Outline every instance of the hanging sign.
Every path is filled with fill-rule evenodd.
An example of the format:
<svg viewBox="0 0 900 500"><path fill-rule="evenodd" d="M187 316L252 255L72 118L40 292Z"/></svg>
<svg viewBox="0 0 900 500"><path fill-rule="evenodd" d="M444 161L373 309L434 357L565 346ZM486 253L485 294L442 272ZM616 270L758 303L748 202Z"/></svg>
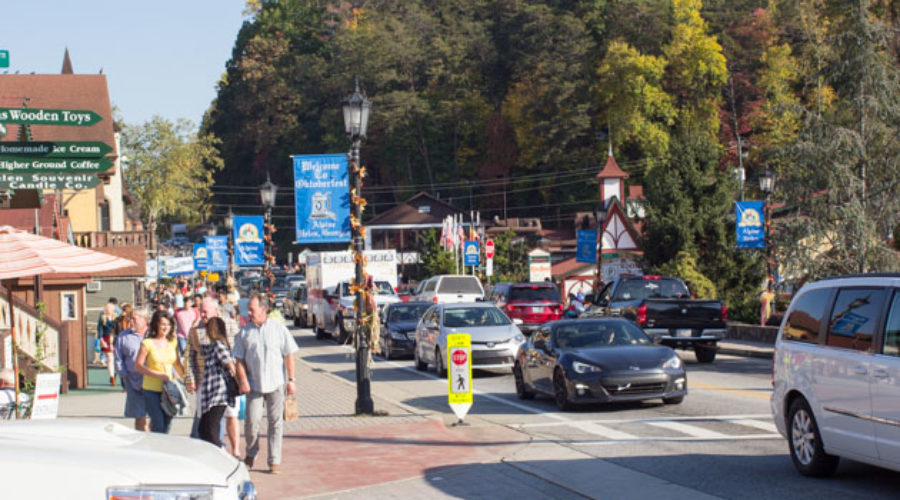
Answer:
<svg viewBox="0 0 900 500"><path fill-rule="evenodd" d="M192 256L185 257L163 257L161 260L162 265L160 270L162 275L165 277L173 277L177 276L190 275L195 272L194 264L194 260Z"/></svg>
<svg viewBox="0 0 900 500"><path fill-rule="evenodd" d="M35 189L39 190L46 189L66 189L79 190L93 188L100 184L100 179L97 175L84 173L20 173L0 173L0 189Z"/></svg>
<svg viewBox="0 0 900 500"><path fill-rule="evenodd" d="M112 152L114 148L102 142L80 141L55 141L53 142L0 142L0 155L12 155L30 157L65 158L100 158Z"/></svg>
<svg viewBox="0 0 900 500"><path fill-rule="evenodd" d="M480 254L479 245L478 241L466 241L464 244L464 266L476 266L480 265Z"/></svg>
<svg viewBox="0 0 900 500"><path fill-rule="evenodd" d="M737 247L742 248L765 248L764 215L764 203L760 201L746 201L735 203L736 216Z"/></svg>
<svg viewBox="0 0 900 500"><path fill-rule="evenodd" d="M209 257L207 248L205 244L194 243L193 246L193 255L194 269L200 271L207 271L209 264Z"/></svg>
<svg viewBox="0 0 900 500"><path fill-rule="evenodd" d="M265 246L263 238L264 234L263 228L264 222L264 216L234 216L233 229L233 235L235 258L235 265L245 267L264 266L264 254Z"/></svg>
<svg viewBox="0 0 900 500"><path fill-rule="evenodd" d="M595 230L577 230L576 255L576 262L579 262L595 264L597 263L597 241L598 232Z"/></svg>
<svg viewBox="0 0 900 500"><path fill-rule="evenodd" d="M208 236L205 238L208 261L208 265L206 269L209 271L226 271L228 267L228 236Z"/></svg>
<svg viewBox="0 0 900 500"><path fill-rule="evenodd" d="M86 110L66 110L50 109L28 108L0 108L0 122L16 124L47 125L72 126L91 126L101 121L102 117L94 111Z"/></svg>
<svg viewBox="0 0 900 500"><path fill-rule="evenodd" d="M351 237L349 179L347 156L343 154L328 154L324 155L293 155L295 199L295 214L296 244L343 242L349 242Z"/></svg>
<svg viewBox="0 0 900 500"><path fill-rule="evenodd" d="M36 158L4 157L0 156L0 171L19 173L60 173L64 174L93 173L106 172L113 164L110 160L103 158Z"/></svg>
<svg viewBox="0 0 900 500"><path fill-rule="evenodd" d="M34 399L32 403L31 419L35 420L42 419L55 419L58 413L59 399L59 392L61 380L61 373L56 372L54 373L41 373L37 375L35 384Z"/></svg>
<svg viewBox="0 0 900 500"><path fill-rule="evenodd" d="M449 334L447 338L447 374L448 380L449 404L452 410L459 420L462 421L470 409L473 403L471 344L470 334Z"/></svg>

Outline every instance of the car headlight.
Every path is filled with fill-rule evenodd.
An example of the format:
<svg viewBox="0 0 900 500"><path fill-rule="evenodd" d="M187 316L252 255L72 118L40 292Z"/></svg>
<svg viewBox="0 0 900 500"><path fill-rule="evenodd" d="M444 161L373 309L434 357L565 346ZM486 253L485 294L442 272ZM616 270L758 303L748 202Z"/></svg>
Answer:
<svg viewBox="0 0 900 500"><path fill-rule="evenodd" d="M390 330L389 333L390 337L391 337L398 340L405 340L408 338L406 334L398 331Z"/></svg>
<svg viewBox="0 0 900 500"><path fill-rule="evenodd" d="M213 491L211 487L189 486L157 486L147 485L145 486L135 486L113 487L107 489L107 500L213 500Z"/></svg>
<svg viewBox="0 0 900 500"><path fill-rule="evenodd" d="M516 334L513 338L514 342L518 344L520 344L524 342L525 340L524 336L520 334Z"/></svg>
<svg viewBox="0 0 900 500"><path fill-rule="evenodd" d="M591 373L598 373L603 371L600 367L590 364L584 363L577 361L572 361L572 368L575 372L580 374Z"/></svg>
<svg viewBox="0 0 900 500"><path fill-rule="evenodd" d="M682 362L678 355L676 354L665 362L662 367L665 369L669 369L676 370L682 368Z"/></svg>

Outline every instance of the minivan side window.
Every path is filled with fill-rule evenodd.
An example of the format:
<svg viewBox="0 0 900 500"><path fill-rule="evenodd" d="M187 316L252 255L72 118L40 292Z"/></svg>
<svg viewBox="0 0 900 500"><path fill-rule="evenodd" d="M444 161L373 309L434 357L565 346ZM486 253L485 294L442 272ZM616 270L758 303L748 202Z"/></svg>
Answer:
<svg viewBox="0 0 900 500"><path fill-rule="evenodd" d="M434 291L436 283L436 280L430 280L425 283L424 290L422 291L429 292Z"/></svg>
<svg viewBox="0 0 900 500"><path fill-rule="evenodd" d="M806 292L797 299L791 311L782 334L782 339L802 342L817 343L819 329L829 305L832 292L831 289L823 288Z"/></svg>
<svg viewBox="0 0 900 500"><path fill-rule="evenodd" d="M862 351L868 351L871 347L885 303L886 290L882 288L847 288L838 291L830 321L826 341L826 345Z"/></svg>
<svg viewBox="0 0 900 500"><path fill-rule="evenodd" d="M883 354L896 357L900 356L900 292L894 294L894 297L889 311L885 328L883 343Z"/></svg>

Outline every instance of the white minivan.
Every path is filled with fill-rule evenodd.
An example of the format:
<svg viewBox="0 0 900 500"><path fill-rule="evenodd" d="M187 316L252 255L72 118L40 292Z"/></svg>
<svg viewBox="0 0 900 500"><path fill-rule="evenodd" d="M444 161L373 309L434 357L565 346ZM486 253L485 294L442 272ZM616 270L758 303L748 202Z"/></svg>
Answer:
<svg viewBox="0 0 900 500"><path fill-rule="evenodd" d="M775 423L780 433L788 439L792 461L801 474L812 476L826 476L835 471L840 456L900 472L900 272L836 277L806 285L793 298L781 326L774 353L772 409Z"/></svg>
<svg viewBox="0 0 900 500"><path fill-rule="evenodd" d="M485 294L481 283L477 277L470 275L437 275L427 279L419 286L416 300L437 303L449 303L474 302L483 299Z"/></svg>

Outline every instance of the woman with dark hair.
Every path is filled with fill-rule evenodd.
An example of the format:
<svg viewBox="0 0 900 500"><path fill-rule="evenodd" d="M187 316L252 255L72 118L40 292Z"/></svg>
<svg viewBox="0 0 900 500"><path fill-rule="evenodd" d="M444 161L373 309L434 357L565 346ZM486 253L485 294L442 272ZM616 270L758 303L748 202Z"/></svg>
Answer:
<svg viewBox="0 0 900 500"><path fill-rule="evenodd" d="M184 368L177 354L177 343L173 317L166 311L161 310L155 312L152 317L148 333L142 343L135 362L135 370L144 375L142 388L145 399L147 413L151 420L151 432L168 433L171 425L172 417L167 415L162 409L161 400L163 389L163 383L184 375Z"/></svg>
<svg viewBox="0 0 900 500"><path fill-rule="evenodd" d="M220 424L229 401L226 380L226 371L235 378L235 365L231 353L231 347L227 337L225 321L218 317L211 317L206 324L206 332L209 342L198 347L204 362L201 397L199 405L201 416L198 429L201 439L221 447L220 430Z"/></svg>

